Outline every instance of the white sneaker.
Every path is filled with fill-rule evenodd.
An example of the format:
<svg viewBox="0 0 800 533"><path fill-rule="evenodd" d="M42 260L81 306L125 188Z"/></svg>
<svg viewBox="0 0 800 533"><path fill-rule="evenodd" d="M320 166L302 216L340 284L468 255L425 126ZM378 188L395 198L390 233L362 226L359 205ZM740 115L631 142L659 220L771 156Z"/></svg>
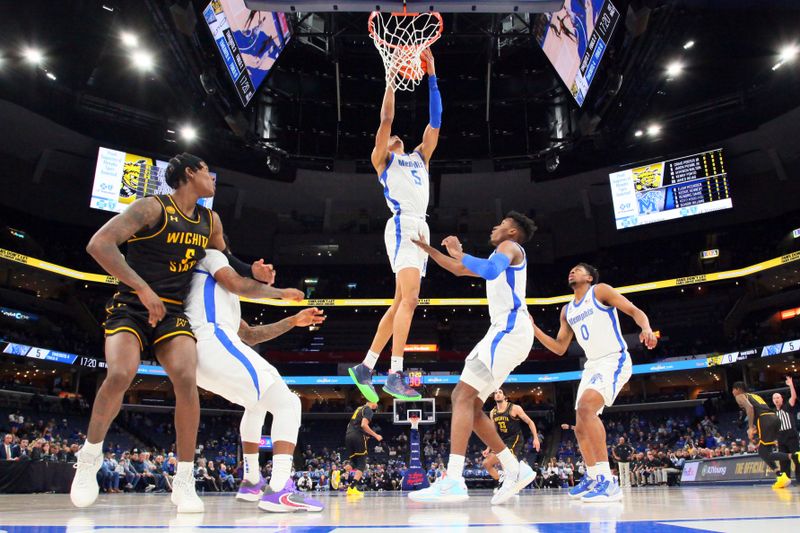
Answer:
<svg viewBox="0 0 800 533"><path fill-rule="evenodd" d="M456 503L466 501L469 497L467 488L463 478L456 479L451 477L445 476L436 481L428 488L409 493L408 496L410 500L418 502L431 503Z"/></svg>
<svg viewBox="0 0 800 533"><path fill-rule="evenodd" d="M504 503L513 497L524 488L530 484L535 479L536 474L528 464L524 463L520 463L519 471L516 476L511 473L506 473L503 484L498 491L492 498L491 505L499 505Z"/></svg>
<svg viewBox="0 0 800 533"><path fill-rule="evenodd" d="M200 513L204 512L204 504L197 494L195 488L195 479L190 475L180 477L176 475L173 480L173 491L171 497L172 503L177 506L177 513Z"/></svg>
<svg viewBox="0 0 800 533"><path fill-rule="evenodd" d="M97 473L101 467L103 462L103 454L98 454L93 456L86 453L81 450L77 454L77 461L74 466L76 470L71 486L70 497L72 502L76 507L83 508L92 505L96 500L99 494L99 486L97 482Z"/></svg>

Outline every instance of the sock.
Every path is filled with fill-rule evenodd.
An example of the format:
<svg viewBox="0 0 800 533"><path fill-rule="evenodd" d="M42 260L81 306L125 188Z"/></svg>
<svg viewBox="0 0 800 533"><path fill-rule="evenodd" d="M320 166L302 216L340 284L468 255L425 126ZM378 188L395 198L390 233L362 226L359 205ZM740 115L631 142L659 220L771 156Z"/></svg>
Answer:
<svg viewBox="0 0 800 533"><path fill-rule="evenodd" d="M379 354L374 352L370 350L363 361L363 364L371 370L375 370L374 369L379 357Z"/></svg>
<svg viewBox="0 0 800 533"><path fill-rule="evenodd" d="M456 479L462 478L463 471L465 459L465 455L450 454L449 457L447 469L447 476Z"/></svg>
<svg viewBox="0 0 800 533"><path fill-rule="evenodd" d="M260 479L260 473L258 457L258 452L253 454L243 454L244 462L244 474L243 476L245 480L252 484L258 483Z"/></svg>
<svg viewBox="0 0 800 533"><path fill-rule="evenodd" d="M270 482L270 488L274 491L281 491L285 486L291 474L293 456L289 454L277 454L273 456L273 465L272 476Z"/></svg>
<svg viewBox="0 0 800 533"><path fill-rule="evenodd" d="M80 451L88 456L92 456L95 457L102 454L103 441L96 443L90 443L87 439L84 443Z"/></svg>
<svg viewBox="0 0 800 533"><path fill-rule="evenodd" d="M612 480L612 476L610 468L609 462L597 462L595 466L597 470L597 474L598 476L602 475L606 481Z"/></svg>
<svg viewBox="0 0 800 533"><path fill-rule="evenodd" d="M516 458L507 447L497 454L497 456L500 461L507 476L511 476L514 477L519 471L520 466L519 462Z"/></svg>
<svg viewBox="0 0 800 533"><path fill-rule="evenodd" d="M390 372L403 372L403 357L393 356L391 358L391 363Z"/></svg>
<svg viewBox="0 0 800 533"><path fill-rule="evenodd" d="M590 479L596 479L598 474L598 468L597 464L593 466L587 466L587 475L588 475Z"/></svg>
<svg viewBox="0 0 800 533"><path fill-rule="evenodd" d="M180 460L177 465L176 473L176 477L192 477L193 473L193 466L194 468L193 462L187 461L182 462Z"/></svg>

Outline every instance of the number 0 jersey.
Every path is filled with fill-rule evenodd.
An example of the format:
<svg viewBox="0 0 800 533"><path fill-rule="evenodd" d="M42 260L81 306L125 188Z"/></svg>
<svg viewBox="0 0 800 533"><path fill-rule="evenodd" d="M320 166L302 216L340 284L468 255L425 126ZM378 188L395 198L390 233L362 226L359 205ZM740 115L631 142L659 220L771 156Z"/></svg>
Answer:
<svg viewBox="0 0 800 533"><path fill-rule="evenodd" d="M384 171L379 177L387 204L389 208L395 216L406 215L425 217L429 202L429 176L424 159L419 151L408 154L397 155L391 152L389 161Z"/></svg>
<svg viewBox="0 0 800 533"><path fill-rule="evenodd" d="M605 306L596 299L595 292L595 286L591 286L580 302L573 300L567 304L566 319L574 333L576 339L589 361L598 360L610 356L618 356L623 353L627 353L628 347L622 335L616 308Z"/></svg>
<svg viewBox="0 0 800 533"><path fill-rule="evenodd" d="M127 242L126 262L153 290L161 298L182 303L187 293L196 263L203 258L213 227L212 211L197 204L194 218L184 215L169 195L154 196L161 205L162 211L160 219L152 228L132 236ZM135 292L129 287L120 282L119 292L124 294Z"/></svg>

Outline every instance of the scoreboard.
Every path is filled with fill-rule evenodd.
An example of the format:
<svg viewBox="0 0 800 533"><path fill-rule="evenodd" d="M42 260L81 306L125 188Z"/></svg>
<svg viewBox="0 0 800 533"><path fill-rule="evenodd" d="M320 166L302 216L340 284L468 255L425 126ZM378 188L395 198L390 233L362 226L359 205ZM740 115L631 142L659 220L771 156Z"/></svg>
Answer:
<svg viewBox="0 0 800 533"><path fill-rule="evenodd" d="M613 173L609 176L617 230L727 209L733 207L722 148L654 163Z"/></svg>

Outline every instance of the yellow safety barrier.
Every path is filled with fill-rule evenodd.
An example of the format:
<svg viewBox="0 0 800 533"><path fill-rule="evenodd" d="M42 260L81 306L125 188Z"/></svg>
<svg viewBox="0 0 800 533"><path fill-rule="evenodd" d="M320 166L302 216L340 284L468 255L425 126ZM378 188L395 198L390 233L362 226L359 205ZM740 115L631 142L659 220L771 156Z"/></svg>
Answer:
<svg viewBox="0 0 800 533"><path fill-rule="evenodd" d="M798 251L741 268L713 273L697 275L625 286L616 288L623 294L636 293L662 289L679 287L709 282L729 280L746 276L795 262L800 260L800 251ZM112 276L83 272L0 248L0 258L19 263L67 277L83 281L113 285L118 284L118 280ZM330 307L374 307L391 305L393 299L312 299L296 302L268 299L252 299L241 297L242 301L255 304L292 307L303 306ZM419 298L419 305L426 306L486 306L489 302L484 298ZM545 298L526 298L526 305L551 305L568 302L573 298L571 294Z"/></svg>

